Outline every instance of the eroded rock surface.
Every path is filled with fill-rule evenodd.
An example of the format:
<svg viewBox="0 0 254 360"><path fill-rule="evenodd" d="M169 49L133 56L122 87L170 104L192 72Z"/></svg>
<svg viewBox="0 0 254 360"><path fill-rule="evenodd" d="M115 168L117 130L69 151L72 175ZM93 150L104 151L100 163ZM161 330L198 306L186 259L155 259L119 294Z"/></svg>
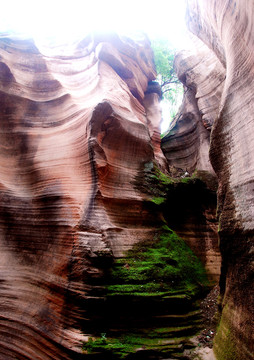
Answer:
<svg viewBox="0 0 254 360"><path fill-rule="evenodd" d="M182 105L178 113L170 126L169 130L162 140L162 149L168 161L169 165L180 168L192 173L196 170L208 171L209 173L214 174L209 158L210 131L218 112L218 108L225 77L225 70L217 58L202 42L195 39L193 46L197 46L196 50L181 51L175 58L174 66L178 76L184 87L184 96Z"/></svg>
<svg viewBox="0 0 254 360"><path fill-rule="evenodd" d="M178 164L188 166L192 169L200 163L187 153L191 151L196 159L200 150L193 147L192 142L196 133L195 126L202 119L203 129L207 134L208 129L212 127L211 135L210 160L219 182L218 193L218 206L220 247L222 255L222 273L220 282L222 297L222 315L214 347L217 359L241 359L248 360L253 359L254 354L253 343L253 235L254 231L253 216L254 199L253 194L254 159L252 155L254 146L253 123L254 104L253 97L254 85L253 80L254 58L254 4L252 0L235 1L227 0L223 1L215 0L210 1L188 0L188 22L190 30L206 45L206 55L200 52L200 46L192 56L183 54L177 59L176 64L183 69L184 76L180 74L180 79L187 85L185 97L190 93L193 118L198 119L188 128L185 124L189 116L180 114L178 122L173 129L172 138L178 153L181 148L178 138L182 132L190 145L190 149L182 150L182 154L179 158ZM181 114L189 114L189 105L185 100ZM192 84L194 84L194 97Z"/></svg>
<svg viewBox="0 0 254 360"><path fill-rule="evenodd" d="M162 139L162 150L168 162L171 175L182 178L192 175L202 180L206 186L182 189L173 193L170 199L167 212L171 227L188 243L203 262L208 270L210 278L219 280L221 260L218 244L218 221L216 213L216 201L217 179L209 159L209 153L211 129L217 115L221 93L225 77L225 70L217 58L205 44L195 38L194 44L198 47L193 50L183 51L176 55L174 65L178 76L184 87L184 95L182 104L167 133Z"/></svg>
<svg viewBox="0 0 254 360"><path fill-rule="evenodd" d="M216 195L216 181L213 189L209 188L204 181L200 179L201 174L197 173L197 177L192 179L184 178L178 183L171 187L173 188L168 191L166 203L164 205L164 215L171 229L177 232L180 237L183 238L204 265L207 271L209 279L217 284L220 276L221 258L218 243L218 225L216 213L216 206L217 202ZM207 175L205 172L206 180L207 182Z"/></svg>
<svg viewBox="0 0 254 360"><path fill-rule="evenodd" d="M160 118L159 99L161 95L158 85L154 82L155 74L152 52L147 38L135 41L115 34L105 35L92 34L79 43L64 49L38 47L30 40L0 37L0 185L1 189L0 216L0 358L7 360L89 359L91 348L104 359L127 357L132 351L134 359L140 356L182 356L185 347L194 346L185 339L197 332L201 320L197 300L208 286L203 265L184 242L166 226L158 200L154 195L159 188L165 198L165 182L170 183L171 179L161 171L166 169L166 160L160 148L159 124Z"/></svg>
<svg viewBox="0 0 254 360"><path fill-rule="evenodd" d="M200 41L196 40L197 51L183 51L175 57L175 70L184 87L184 93L183 102L167 133L162 139L162 149L168 162L171 175L183 179L191 175L202 180L205 185L184 188L174 191L169 198L167 212L170 225L192 248L203 262L208 270L210 278L219 280L221 261L218 243L218 224L216 212L216 201L217 179L209 159L210 133L218 111L218 102L220 98L225 77L224 69L214 54Z"/></svg>
<svg viewBox="0 0 254 360"><path fill-rule="evenodd" d="M157 107L159 95L151 92L143 102L149 81L155 78L152 52L146 39L136 42L113 34L88 36L66 55L54 53L54 49L43 49L43 54L32 41L2 37L0 43L0 135L1 139L0 170L1 201L0 206L1 249L0 258L0 313L0 358L5 359L77 359L81 352L82 340L86 340L86 318L84 302L97 296L90 294L102 272L95 260L120 255L136 242L153 237L157 222L156 218L143 203L144 196L135 185L146 164L152 162L157 155L160 162L163 157L158 146L158 115L153 125L153 106ZM145 107L149 113L147 117Z"/></svg>

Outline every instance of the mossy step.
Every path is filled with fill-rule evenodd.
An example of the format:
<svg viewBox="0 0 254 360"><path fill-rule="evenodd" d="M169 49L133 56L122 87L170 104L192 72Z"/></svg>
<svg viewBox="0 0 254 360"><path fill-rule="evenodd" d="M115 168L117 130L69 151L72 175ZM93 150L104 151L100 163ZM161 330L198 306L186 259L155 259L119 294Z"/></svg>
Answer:
<svg viewBox="0 0 254 360"><path fill-rule="evenodd" d="M123 298L128 297L130 301L132 298L134 301L141 300L144 298L150 298L155 300L157 299L161 301L174 302L182 301L183 302L191 302L191 298L188 294L184 293L176 293L172 294L167 292L157 292L159 293L153 292L141 292L134 291L134 287L132 291L128 285L128 290L125 290L125 289L124 285L120 285L119 288L121 287L121 292L113 291L112 290L112 288L110 289L112 292L106 296L109 297L107 298L114 297Z"/></svg>
<svg viewBox="0 0 254 360"><path fill-rule="evenodd" d="M189 302L193 301L208 284L204 268L201 263L182 239L166 226L162 226L154 240L154 241L138 243L132 249L127 252L125 257L116 260L112 267L111 272L107 286L107 298L118 297L130 297L130 299L157 298L162 301L170 301L175 302L180 301Z"/></svg>
<svg viewBox="0 0 254 360"><path fill-rule="evenodd" d="M201 310L199 309L185 313L177 314L173 313L171 314L153 316L156 318L161 318L159 317L167 318L188 319L200 316L201 312Z"/></svg>
<svg viewBox="0 0 254 360"><path fill-rule="evenodd" d="M197 323L201 322L201 313L200 311L196 311L194 312L182 314L164 314L156 315L152 316L152 321L165 322L169 323L167 324L176 323L180 325L180 326L183 325L191 323Z"/></svg>
<svg viewBox="0 0 254 360"><path fill-rule="evenodd" d="M158 339L152 339L154 340L144 338L134 341L134 339L130 342L125 343L122 339L111 339L109 338L104 342L96 340L95 341L91 341L84 345L83 349L84 353L92 355L108 353L111 352L112 354L119 355L119 358L126 358L130 354L134 354L137 352L142 352L144 354L151 351L155 353L169 354L174 353L181 353L183 349L183 344L177 342Z"/></svg>
<svg viewBox="0 0 254 360"><path fill-rule="evenodd" d="M157 334L169 334L178 332L183 331L187 331L193 328L192 324L187 326L183 326L171 327L158 328L153 330L154 333Z"/></svg>
<svg viewBox="0 0 254 360"><path fill-rule="evenodd" d="M164 357L174 357L170 354L175 354L180 357L187 339L196 333L200 325L200 314L197 308L197 301L208 284L203 266L181 238L180 238L166 226L161 226L154 238L138 244L126 253L124 258L116 259L108 271L106 281L105 302L99 307L91 306L89 314L91 313L92 323L91 333L100 333L100 329L108 334L92 339L82 348L89 354L100 353L100 359L142 359L138 354L147 354L147 360L154 354L160 354Z"/></svg>

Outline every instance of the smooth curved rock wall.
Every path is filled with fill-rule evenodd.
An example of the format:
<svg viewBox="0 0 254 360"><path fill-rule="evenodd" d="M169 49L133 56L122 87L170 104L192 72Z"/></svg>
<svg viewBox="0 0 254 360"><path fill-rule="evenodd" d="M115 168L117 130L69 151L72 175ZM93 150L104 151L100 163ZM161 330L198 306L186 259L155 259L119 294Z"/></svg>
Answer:
<svg viewBox="0 0 254 360"><path fill-rule="evenodd" d="M218 113L219 103L225 78L225 70L215 55L211 52L207 46L197 39L193 43L194 49L182 51L176 55L174 62L175 70L179 79L182 83L184 87L184 94L183 101L178 113L170 125L170 129L162 139L162 150L167 159L170 166L188 171L191 175L196 170L206 171L215 175L209 159L210 134L212 126Z"/></svg>
<svg viewBox="0 0 254 360"><path fill-rule="evenodd" d="M82 341L86 339L86 324L85 303L98 297L92 293L103 270L95 264L98 257L119 256L136 242L153 236L158 220L143 204L144 194L137 190L136 183L142 180L142 172L146 163L151 163L155 157L163 164L163 156L157 144L159 119L152 107L158 108L159 94L152 94L143 102L149 81L155 78L153 56L148 40L137 41L112 35L91 35L64 54L58 49L39 49L32 41L5 37L0 38L0 185L1 189L0 216L0 332L0 358L5 359L78 359L81 354ZM152 124L154 115L157 123ZM145 106L150 112L146 115Z"/></svg>
<svg viewBox="0 0 254 360"><path fill-rule="evenodd" d="M168 163L170 172L173 177L183 178L192 175L202 180L206 190L201 187L183 189L176 191L169 203L167 218L171 226L190 246L206 267L210 278L218 281L220 274L221 258L218 243L218 221L216 211L216 201L217 179L209 158L210 136L212 127L218 112L218 102L220 98L225 77L224 69L214 54L199 40L195 39L196 49L183 51L177 54L174 61L175 70L184 87L184 95L182 104L176 116L170 125L170 129L162 139L161 146Z"/></svg>
<svg viewBox="0 0 254 360"><path fill-rule="evenodd" d="M218 196L218 206L220 247L222 255L222 272L220 284L222 296L222 315L214 346L217 359L239 359L252 360L254 355L253 340L253 241L254 227L253 218L254 198L253 191L254 163L253 150L254 146L253 123L254 103L253 99L254 85L253 80L254 58L254 4L252 0L222 1L214 0L210 1L188 0L188 22L190 30L205 43L220 64L220 68L224 69L221 79L225 76L225 80L219 86L214 109L217 113L213 121L211 137L210 156L211 162L219 181ZM202 117L203 104L197 103ZM211 87L211 100L215 91ZM199 92L199 83L197 85L197 95ZM200 88L204 87L201 79Z"/></svg>

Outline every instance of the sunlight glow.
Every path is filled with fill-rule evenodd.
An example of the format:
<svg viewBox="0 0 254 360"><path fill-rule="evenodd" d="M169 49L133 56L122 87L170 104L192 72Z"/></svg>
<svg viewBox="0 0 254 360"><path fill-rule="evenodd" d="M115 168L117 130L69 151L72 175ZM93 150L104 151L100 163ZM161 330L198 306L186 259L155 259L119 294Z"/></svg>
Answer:
<svg viewBox="0 0 254 360"><path fill-rule="evenodd" d="M10 0L1 2L0 27L0 33L9 32L22 33L33 38L42 40L53 39L62 43L72 41L85 36L89 31L98 30L106 31L113 30L128 34L133 31L142 31L148 34L149 38L158 37L168 38L175 48L179 48L183 46L186 41L184 17L185 15L185 0L158 0L153 2L146 0L130 0L126 1L116 0L70 0Z"/></svg>
<svg viewBox="0 0 254 360"><path fill-rule="evenodd" d="M158 0L154 1L142 0L130 0L126 1L116 0L18 0L8 0L1 3L0 24L0 37L9 34L33 38L37 44L46 45L51 43L62 44L73 43L83 38L90 32L95 30L102 31L116 31L121 34L130 35L134 32L141 31L146 33L151 39L158 38L167 39L172 44L172 48L177 49L187 48L189 40L185 24L185 0ZM163 114L165 121L169 122L167 113L164 109ZM165 103L163 108L166 108Z"/></svg>

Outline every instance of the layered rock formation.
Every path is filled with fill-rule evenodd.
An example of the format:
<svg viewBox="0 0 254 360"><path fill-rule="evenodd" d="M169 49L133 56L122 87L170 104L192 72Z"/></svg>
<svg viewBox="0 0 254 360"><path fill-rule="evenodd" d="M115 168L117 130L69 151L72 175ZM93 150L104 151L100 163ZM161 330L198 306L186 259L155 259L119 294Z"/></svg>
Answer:
<svg viewBox="0 0 254 360"><path fill-rule="evenodd" d="M210 163L209 157L210 131L218 111L219 101L224 83L225 77L224 69L215 55L203 43L196 38L193 45L197 46L197 50L186 50L176 55L174 63L175 69L178 76L184 87L184 96L182 105L177 115L171 124L170 129L166 135L162 140L162 149L168 161L169 165L180 168L192 173L196 170L207 171L214 175L214 171Z"/></svg>
<svg viewBox="0 0 254 360"><path fill-rule="evenodd" d="M119 334L119 330L130 331L131 326L143 331L153 352L159 350L169 354L182 352L183 334L191 335L198 329L199 317L195 301L201 290L204 272L200 263L183 242L167 228L156 203L144 183L146 176L154 181L154 187L163 185L156 177L165 167L165 159L159 147L160 110L158 105L160 90L153 80L155 76L152 51L146 38L135 41L115 34L105 35L93 34L62 52L60 48L39 48L31 41L2 36L0 40L0 181L1 191L0 214L0 267L0 358L5 359L35 360L78 359L87 356L86 352L91 343L82 351L82 345L90 336L109 331ZM139 262L142 256L146 256L146 266L141 262L138 270L142 276L110 278L110 270L114 258L121 257L136 243L149 245L147 255L137 254ZM131 349L140 348L139 331ZM126 273L131 265L123 263L119 274ZM120 321L113 313L120 302ZM135 287L141 289L133 294L126 290ZM153 273L158 270L160 275L157 284ZM147 314L152 323L142 323ZM105 284L111 299L106 301ZM153 327L147 336L147 326ZM167 275L166 281L163 274L164 267ZM129 310L125 316L126 306Z"/></svg>
<svg viewBox="0 0 254 360"><path fill-rule="evenodd" d="M142 255L149 262L153 254L161 254L156 264L158 269L164 266L176 268L178 258L164 253L165 244L172 245L161 228L162 223L158 207L175 202L178 211L163 207L164 214L182 236L191 239L193 248L203 233L208 234L204 244L210 251L216 239L214 196L199 200L202 210L194 204L190 207L185 206L185 195L179 203L169 192L166 203L160 194L151 199L152 191L144 191L146 175L156 182L159 173L161 184L168 181L158 172L154 171L155 158L162 170L165 161L159 147L159 135L158 90L151 81L155 78L151 49L145 39L136 42L116 35L92 36L88 37L71 49L69 55L57 54L51 49L40 51L33 42L1 37L0 45L0 134L1 138L0 169L1 200L0 207L1 250L0 261L0 356L4 359L74 359L83 358L81 347L96 326L107 329L112 325L109 313L103 325L96 312L104 302L103 284L109 280L107 272L113 257L120 257L137 242L144 245L159 238L163 246L151 249L143 255L139 252L130 260L124 258L120 268L121 277L109 282L109 289L121 288L116 294L117 300L133 286L140 285L141 278L132 280L136 270L142 273ZM254 109L252 73L254 68L253 47L253 26L254 6L251 0L233 1L208 1L189 0L189 27L205 44L193 54L187 53L176 59L177 71L186 88L184 105L163 147L171 168L179 168L190 173L197 169L207 184L214 170L219 180L218 203L220 246L223 260L221 281L222 303L222 315L215 343L215 352L218 359L240 359L249 360L253 358L253 293L252 289L253 225L253 159L252 114ZM145 309L156 309L149 319L155 323L159 321L163 327L149 335L157 340L163 331L164 339L156 344L169 350L171 346L179 349L180 343L172 342L169 336L185 334L191 317L197 323L197 314L188 312L191 308L183 288L170 297L162 278L158 277L162 290L158 297L147 303ZM181 298L183 308L176 322L176 315L169 312ZM186 188L195 190L195 182L186 185L180 181L177 185L182 197ZM142 290L135 294L136 298L148 295ZM209 138L211 142L210 155L213 170L208 158ZM175 215L184 213L184 223ZM121 302L128 307L130 303L128 297ZM144 286L152 286L148 276ZM144 310L142 299L137 310ZM117 313L113 330L117 332ZM112 301L111 310L120 303ZM143 331L147 324L140 324ZM202 188L201 195L208 192Z"/></svg>
<svg viewBox="0 0 254 360"><path fill-rule="evenodd" d="M206 138L205 145L206 150L209 137L207 130L211 129L210 161L218 178L218 207L220 246L222 257L222 273L220 283L222 298L222 314L214 347L217 359L253 359L254 354L253 343L253 235L254 231L253 220L253 193L254 159L252 155L254 140L252 128L254 106L253 95L254 43L253 39L254 29L254 4L252 0L234 1L228 0L222 1L214 0L210 1L188 0L188 23L190 29L204 44L192 53L180 55L176 61L177 71L186 88L185 102L178 119L170 135L172 140L170 145L165 145L166 151L167 147L175 149L178 159L173 165L193 170L194 168L207 170L208 167L199 166L202 139ZM198 128L202 128L201 141L196 141ZM184 143L189 144L186 149L181 149L181 136ZM171 156L165 155L172 161Z"/></svg>
<svg viewBox="0 0 254 360"><path fill-rule="evenodd" d="M189 178L184 178L178 183L173 185L167 194L167 200L163 207L163 212L170 228L174 230L190 247L204 265L207 271L209 279L213 282L218 283L220 277L221 259L218 243L218 223L216 213L216 206L217 202L216 193L216 181L213 188L209 188L206 184L208 177L206 172L198 172L197 177ZM214 181L213 175L211 180ZM200 179L204 176L204 180Z"/></svg>
<svg viewBox="0 0 254 360"><path fill-rule="evenodd" d="M146 39L136 43L128 38L121 38L116 35L106 36L93 35L86 38L66 55L55 55L52 49L44 49L44 56L32 41L1 37L0 45L0 109L1 147L0 160L1 202L0 206L1 242L0 339L0 358L5 359L63 359L76 358L81 351L81 340L86 338L82 329L84 321L84 299L90 298L91 283L99 277L101 270L93 264L93 259L102 254L119 256L135 242L152 237L157 219L143 205L143 196L136 188L137 176L145 164L154 161L153 143L157 148L156 154L161 157L156 135L159 131L154 123L150 136L145 107L149 109L157 104L159 96L153 93L143 102L149 81L155 78L152 52Z"/></svg>
<svg viewBox="0 0 254 360"><path fill-rule="evenodd" d="M216 212L217 203L216 199L217 179L209 159L210 134L212 126L218 110L219 102L225 77L222 66L214 54L203 43L196 38L194 42L198 49L183 51L176 55L174 63L177 74L184 87L184 94L183 101L178 113L171 124L169 130L162 139L161 147L168 162L171 175L184 178L191 175L203 181L203 185L199 183L189 187L174 190L169 197L167 209L165 209L165 215L171 226L191 247L207 268L210 278L218 281L220 274L221 259L218 244L218 224Z"/></svg>

